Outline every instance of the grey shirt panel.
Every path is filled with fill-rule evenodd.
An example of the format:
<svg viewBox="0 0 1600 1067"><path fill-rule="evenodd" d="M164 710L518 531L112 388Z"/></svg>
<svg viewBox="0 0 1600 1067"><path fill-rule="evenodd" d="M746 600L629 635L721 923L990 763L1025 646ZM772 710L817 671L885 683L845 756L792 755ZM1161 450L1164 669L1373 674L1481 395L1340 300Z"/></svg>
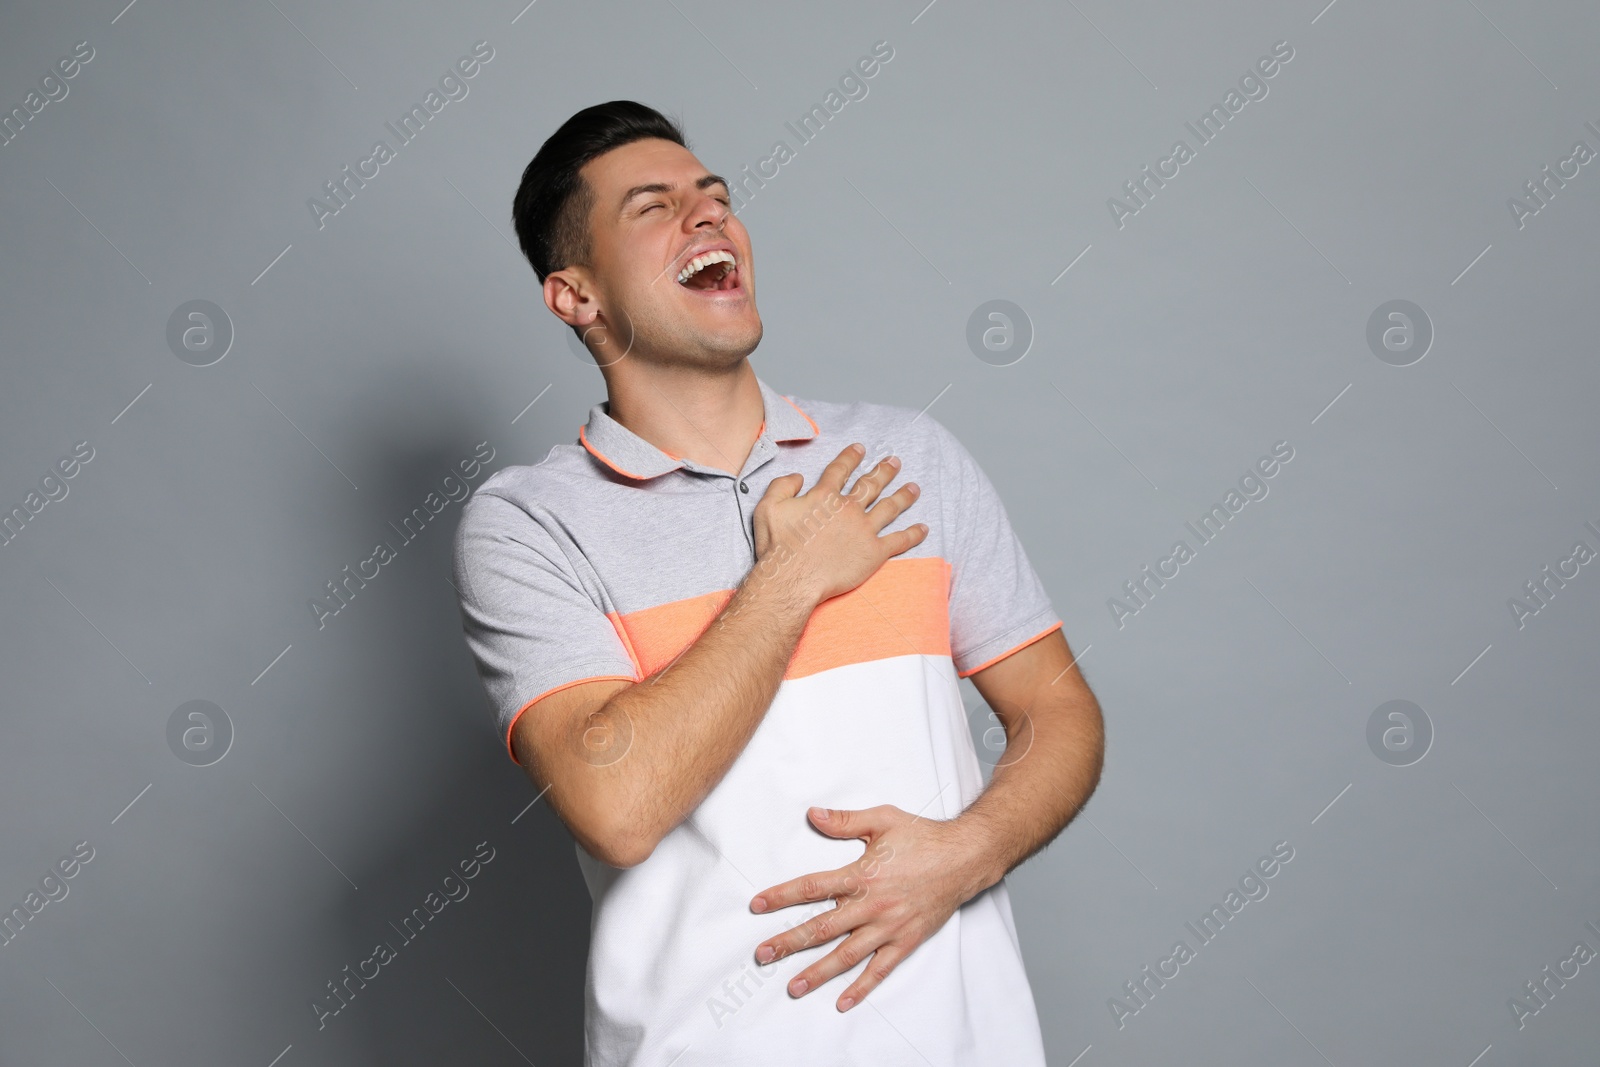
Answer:
<svg viewBox="0 0 1600 1067"><path fill-rule="evenodd" d="M1061 621L1011 524L1002 500L975 458L946 427L924 414L939 440L940 454L945 465L941 495L949 531L948 558L953 565L949 600L952 658L959 674L964 677Z"/></svg>
<svg viewBox="0 0 1600 1067"><path fill-rule="evenodd" d="M561 538L519 504L496 492L482 492L482 487L465 504L455 543L454 569L464 630L497 723L499 735L509 747L509 731L517 711L537 696L581 679L612 676L637 679L632 657L602 606L604 588L582 557L569 554Z"/></svg>
<svg viewBox="0 0 1600 1067"><path fill-rule="evenodd" d="M768 419L740 476L667 456L608 417L605 403L592 408L582 444L556 445L538 465L505 467L483 482L464 506L454 550L464 632L480 671L503 739L520 709L554 688L595 676L638 676L638 667L618 626L631 613L737 587L755 562L753 511L773 478L799 471L804 493L845 446L857 440L869 449L846 486L891 452L903 463L879 500L911 480L921 488L920 497L883 532L927 522L927 538L895 559L940 557L950 564L949 616L952 659L959 674L967 675L1060 623L989 479L965 447L934 417L902 406L785 398L761 382Z"/></svg>

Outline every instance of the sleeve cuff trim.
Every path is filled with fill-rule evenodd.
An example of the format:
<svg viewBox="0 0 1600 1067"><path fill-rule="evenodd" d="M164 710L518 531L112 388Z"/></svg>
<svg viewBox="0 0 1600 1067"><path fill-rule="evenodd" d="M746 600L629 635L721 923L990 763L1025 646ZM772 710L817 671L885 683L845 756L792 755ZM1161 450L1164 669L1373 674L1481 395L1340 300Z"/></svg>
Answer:
<svg viewBox="0 0 1600 1067"><path fill-rule="evenodd" d="M1054 631L1062 628L1063 623L1058 620L1042 630L994 656L975 666L965 670L958 670L958 677L965 678L994 664Z"/></svg>
<svg viewBox="0 0 1600 1067"><path fill-rule="evenodd" d="M545 690L529 700L513 715L506 731L505 742L507 753L515 764L521 766L511 745L511 737L518 719L533 705L544 698L574 685L599 680L623 680L631 682L638 680L632 672L628 674L595 674L573 679Z"/></svg>

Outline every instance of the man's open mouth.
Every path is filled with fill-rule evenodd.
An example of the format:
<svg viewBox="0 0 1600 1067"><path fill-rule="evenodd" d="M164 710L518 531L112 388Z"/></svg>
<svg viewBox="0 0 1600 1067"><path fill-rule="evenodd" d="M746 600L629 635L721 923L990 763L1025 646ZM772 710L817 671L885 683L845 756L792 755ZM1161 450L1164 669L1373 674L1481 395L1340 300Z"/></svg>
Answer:
<svg viewBox="0 0 1600 1067"><path fill-rule="evenodd" d="M715 250L700 255L689 261L678 274L677 282L684 287L698 291L727 291L740 288L736 259L733 254L725 250Z"/></svg>

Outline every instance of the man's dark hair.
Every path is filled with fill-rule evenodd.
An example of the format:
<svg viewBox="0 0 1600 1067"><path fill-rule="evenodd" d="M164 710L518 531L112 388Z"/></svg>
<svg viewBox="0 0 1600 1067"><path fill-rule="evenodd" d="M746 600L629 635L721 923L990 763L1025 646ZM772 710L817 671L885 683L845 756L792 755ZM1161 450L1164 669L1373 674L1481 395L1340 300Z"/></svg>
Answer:
<svg viewBox="0 0 1600 1067"><path fill-rule="evenodd" d="M578 111L547 139L524 170L513 204L513 222L522 249L542 284L549 273L575 264L586 265L591 253L589 218L594 202L594 190L581 178L580 169L589 161L613 149L641 139L660 138L689 147L678 123L650 107L632 100L615 100Z"/></svg>

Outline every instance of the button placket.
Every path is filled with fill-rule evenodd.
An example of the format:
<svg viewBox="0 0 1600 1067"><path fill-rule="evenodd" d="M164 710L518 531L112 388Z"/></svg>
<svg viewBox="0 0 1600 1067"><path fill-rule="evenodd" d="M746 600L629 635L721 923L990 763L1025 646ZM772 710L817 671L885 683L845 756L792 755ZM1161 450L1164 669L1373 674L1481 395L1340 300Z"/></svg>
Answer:
<svg viewBox="0 0 1600 1067"><path fill-rule="evenodd" d="M747 479L773 458L777 450L775 445L763 435L757 441L747 462L745 471L734 478L734 494L741 520L740 524L752 554L752 561L755 557L755 544L753 530L753 503Z"/></svg>

